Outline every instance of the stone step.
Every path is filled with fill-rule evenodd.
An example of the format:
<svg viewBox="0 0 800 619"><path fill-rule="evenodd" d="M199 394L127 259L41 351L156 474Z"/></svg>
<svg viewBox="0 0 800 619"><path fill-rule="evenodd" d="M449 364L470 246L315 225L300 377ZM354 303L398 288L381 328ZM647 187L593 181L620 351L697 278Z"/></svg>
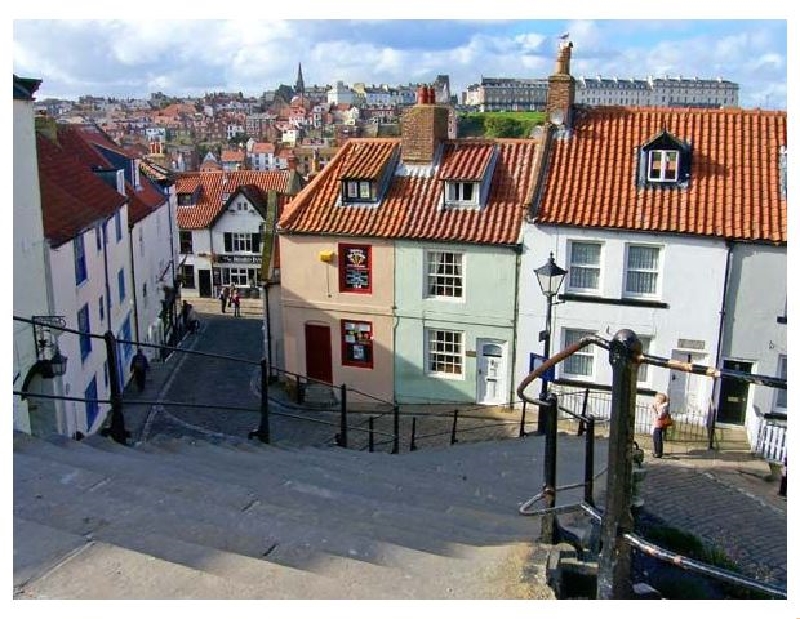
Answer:
<svg viewBox="0 0 800 619"><path fill-rule="evenodd" d="M66 558L72 555L84 547L88 542L84 536L74 534L14 516L13 521L13 580L15 589L21 588L26 583L47 572Z"/></svg>
<svg viewBox="0 0 800 619"><path fill-rule="evenodd" d="M331 466L309 462L309 452L296 452L288 453L269 447L262 447L255 460L260 468L259 475L274 478L279 482L291 480L313 484L319 483L332 490L353 491L366 498L404 502L415 501L429 507L455 513L464 512L474 518L479 513L481 518L506 522L510 526L520 527L518 520L504 518L515 514L519 502L503 501L481 492L481 487L468 486L464 481L452 488L447 480L438 481L420 477L403 479L398 483L383 480L385 469L393 468L396 461L384 461L384 467L373 469L370 463L354 468L343 470L335 464ZM241 462L235 453L222 447L215 447L201 443L194 446L188 445L177 455L182 458L191 457L201 462L208 459L207 454L214 453L214 468L223 463L229 464L233 473L238 474L237 483L241 480ZM151 445L141 449L162 449Z"/></svg>
<svg viewBox="0 0 800 619"><path fill-rule="evenodd" d="M390 544L400 536L386 527L364 526L365 533L381 531L386 541L347 532L344 528L347 522L334 518L309 518L307 509L292 514L286 509L270 511L256 504L244 512L205 505L200 508L196 503L145 488L121 486L104 482L108 477L76 469L68 470L47 461L36 462L32 455L16 454L20 470L15 470L15 514L42 524L58 522L60 528L77 535L90 534L101 537L117 527L124 535L159 534L221 550L259 558L269 551L270 560L303 568L323 562L333 569L337 559L344 557L369 562L392 560L398 562L393 567L422 565L430 561L420 561L421 552L408 545ZM446 558L457 557L459 549L453 545L428 541L426 545ZM38 495L34 506L26 497ZM158 506L152 513L147 506Z"/></svg>
<svg viewBox="0 0 800 619"><path fill-rule="evenodd" d="M519 539L505 528L494 528L491 524L446 511L447 506L432 509L416 505L425 505L424 498L411 495L398 504L390 493L374 498L365 497L361 486L344 485L340 490L333 490L317 476L311 476L306 482L287 479L281 474L274 474L266 467L259 471L253 471L252 463L249 470L255 473L245 480L241 477L249 462L234 459L224 463L212 446L202 445L194 456L179 452L166 456L184 461L186 471L202 471L202 475L222 483L243 483L252 489L259 501L252 510L264 510L273 515L281 515L286 510L291 510L292 517L299 517L306 512L311 512L303 517L308 522L317 522L316 514L325 513L325 523L338 522L342 529L362 533L368 528L377 539L387 539L390 534L392 541L424 550L437 549L441 539L448 539L454 542L503 542ZM516 536L527 534L528 526L521 523L516 526Z"/></svg>
<svg viewBox="0 0 800 619"><path fill-rule="evenodd" d="M48 467L26 454L19 453L15 470L15 511L18 516L42 523L58 522L59 526L75 535L93 535L95 540L123 543L129 539L156 535L209 547L209 552L216 550L237 552L252 556L269 552L269 558L279 562L281 556L290 556L292 548L282 537L274 519L269 523L278 540L264 550L268 539L253 532L255 519L251 517L245 532L235 522L235 516L243 517L230 510L222 525L210 526L207 522L207 506L200 510L192 502L181 510L182 499L155 501L155 496L138 491L130 493L130 500L99 495L116 486L108 483L98 486L106 477L81 471L65 470L63 466ZM388 544L367 542L366 549L347 548L348 556L362 559L354 562L321 552L316 546L316 541L329 542L333 540L316 538L305 544L296 543L293 548L312 567L323 565L333 574L352 574L351 582L371 582L370 589L361 589L358 598L381 597L376 585L387 582L387 575L365 561L391 561L403 567L402 588L418 575L416 582L428 582L433 574L443 586L426 597L448 597L443 591L462 597L494 597L488 592L483 595L477 587L486 564L501 566L511 547L466 548L462 559L422 554ZM338 542L354 540L335 529L325 533ZM397 598L397 577L389 579L393 587L383 592ZM425 597L422 590L403 588L412 597ZM41 497L33 502L25 500L25 494L36 493ZM157 554L159 545L150 548L156 557L177 559ZM459 574L455 581L444 577ZM463 583L472 587L460 588ZM156 504L158 509L147 509Z"/></svg>

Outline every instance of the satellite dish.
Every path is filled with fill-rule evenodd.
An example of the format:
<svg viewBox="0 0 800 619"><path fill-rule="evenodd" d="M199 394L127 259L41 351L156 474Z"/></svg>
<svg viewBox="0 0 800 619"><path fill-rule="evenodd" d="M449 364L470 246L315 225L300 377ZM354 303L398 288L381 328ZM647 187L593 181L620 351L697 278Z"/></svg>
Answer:
<svg viewBox="0 0 800 619"><path fill-rule="evenodd" d="M554 110L550 115L550 120L554 125L561 126L564 122L564 112L561 110Z"/></svg>

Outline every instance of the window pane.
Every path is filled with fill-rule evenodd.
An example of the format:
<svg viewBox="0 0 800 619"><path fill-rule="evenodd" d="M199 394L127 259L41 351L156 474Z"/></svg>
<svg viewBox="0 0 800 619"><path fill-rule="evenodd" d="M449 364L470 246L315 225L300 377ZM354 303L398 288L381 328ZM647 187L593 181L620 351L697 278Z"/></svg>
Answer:
<svg viewBox="0 0 800 619"><path fill-rule="evenodd" d="M462 198L464 201L468 201L472 200L473 190L473 183L463 183L462 186Z"/></svg>
<svg viewBox="0 0 800 619"><path fill-rule="evenodd" d="M648 382L648 372L649 366L645 364L640 364L638 369L637 378L637 382L644 383ZM650 342L650 338L639 337L642 345L642 352L646 354L649 352Z"/></svg>
<svg viewBox="0 0 800 619"><path fill-rule="evenodd" d="M595 346L592 344L578 351L569 357L564 362L564 372L568 374L589 377L593 376L593 366ZM568 329L564 334L565 346L569 346L588 336L595 335L590 331Z"/></svg>
<svg viewBox="0 0 800 619"><path fill-rule="evenodd" d="M659 249L655 247L632 246L628 247L628 268L643 269L658 269L658 257Z"/></svg>
<svg viewBox="0 0 800 619"><path fill-rule="evenodd" d="M599 265L600 261L600 254L601 248L599 243L580 243L576 242L571 245L572 250L571 254L571 262L584 265Z"/></svg>
<svg viewBox="0 0 800 619"><path fill-rule="evenodd" d="M776 389L776 407L786 409L787 407L787 389ZM779 377L785 379L787 378L787 357L781 357L779 361Z"/></svg>

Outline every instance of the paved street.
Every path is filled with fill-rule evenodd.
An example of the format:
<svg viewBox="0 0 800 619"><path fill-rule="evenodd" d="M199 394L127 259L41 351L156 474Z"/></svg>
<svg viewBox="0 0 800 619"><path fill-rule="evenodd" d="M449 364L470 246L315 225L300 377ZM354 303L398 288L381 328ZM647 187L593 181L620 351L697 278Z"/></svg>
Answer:
<svg viewBox="0 0 800 619"><path fill-rule="evenodd" d="M125 392L127 424L135 440L147 440L159 435L209 437L224 435L246 437L250 431L258 427L260 419L260 397L258 388L263 347L262 322L259 318L200 313L201 328L199 334L186 336L180 348L196 352L224 355L245 360L249 363L186 353L174 353L165 365L154 363L145 393L140 396L131 384ZM328 445L336 431L334 427L272 415L270 422L271 439L276 442L298 445ZM304 415L335 422L336 418L321 412L297 411L273 401L271 410ZM135 406L135 400L166 400L164 407ZM170 404L168 402L202 404L213 408L199 408Z"/></svg>
<svg viewBox="0 0 800 619"><path fill-rule="evenodd" d="M777 483L763 481L768 466L744 453L710 452L704 449L680 451L680 447L669 445L671 452L662 460L646 459L647 475L644 489L645 509L671 526L693 533L721 548L748 576L785 585L787 580L786 500L777 496ZM154 362L145 392L140 396L132 385L125 391L125 418L134 442L162 435L208 438L221 434L243 437L258 426L260 420L258 386L262 348L261 321L257 319L201 314L201 333L184 338L181 348L233 356L253 361L249 364L180 353L173 354L166 363ZM282 444L307 445L330 445L337 428L272 415L270 425L273 441ZM169 405L162 409L135 404L136 400L160 400L210 404L213 409L199 409ZM337 422L338 416L312 411L300 411L272 402L273 409ZM230 410L231 406L254 409L250 413Z"/></svg>

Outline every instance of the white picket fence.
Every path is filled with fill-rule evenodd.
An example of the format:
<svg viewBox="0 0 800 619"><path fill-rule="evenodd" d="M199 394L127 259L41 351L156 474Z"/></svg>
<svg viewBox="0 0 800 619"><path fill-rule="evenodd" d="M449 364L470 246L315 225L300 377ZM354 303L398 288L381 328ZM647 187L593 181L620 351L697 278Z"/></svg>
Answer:
<svg viewBox="0 0 800 619"><path fill-rule="evenodd" d="M783 423L765 420L761 419L755 449L755 454L763 458L768 462L782 463L786 463L786 425Z"/></svg>

